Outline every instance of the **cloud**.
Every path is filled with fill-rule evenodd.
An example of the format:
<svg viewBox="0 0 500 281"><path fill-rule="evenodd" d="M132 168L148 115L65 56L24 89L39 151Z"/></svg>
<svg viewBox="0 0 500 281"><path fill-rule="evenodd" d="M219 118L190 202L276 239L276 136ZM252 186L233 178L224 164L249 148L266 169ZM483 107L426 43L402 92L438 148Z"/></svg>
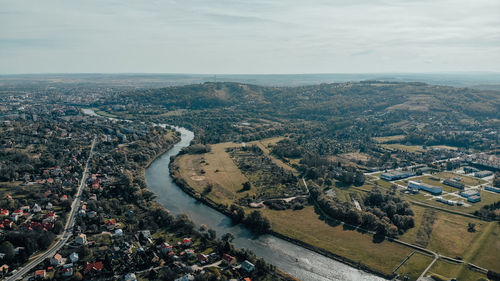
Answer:
<svg viewBox="0 0 500 281"><path fill-rule="evenodd" d="M410 72L462 70L477 70L500 71L500 0L424 0L420 1L400 0L313 0L309 1L287 0L220 0L148 1L134 0L42 1L32 0L20 1L0 0L1 13L0 24L0 72L185 72L196 73L275 73L403 71Z"/></svg>
<svg viewBox="0 0 500 281"><path fill-rule="evenodd" d="M368 55L373 53L373 50L364 50L362 51L353 53L353 54L350 55L352 56L359 56Z"/></svg>

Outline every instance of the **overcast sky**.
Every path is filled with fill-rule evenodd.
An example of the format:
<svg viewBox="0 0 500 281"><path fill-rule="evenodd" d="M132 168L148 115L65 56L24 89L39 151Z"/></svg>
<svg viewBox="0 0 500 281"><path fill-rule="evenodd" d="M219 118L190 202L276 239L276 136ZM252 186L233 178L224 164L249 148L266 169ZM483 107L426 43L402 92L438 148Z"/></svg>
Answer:
<svg viewBox="0 0 500 281"><path fill-rule="evenodd" d="M163 73L228 73L235 74L264 73L349 73L394 72L500 71L500 0L302 0L298 1L264 0L90 0L80 1L0 0L0 73L132 72Z"/></svg>

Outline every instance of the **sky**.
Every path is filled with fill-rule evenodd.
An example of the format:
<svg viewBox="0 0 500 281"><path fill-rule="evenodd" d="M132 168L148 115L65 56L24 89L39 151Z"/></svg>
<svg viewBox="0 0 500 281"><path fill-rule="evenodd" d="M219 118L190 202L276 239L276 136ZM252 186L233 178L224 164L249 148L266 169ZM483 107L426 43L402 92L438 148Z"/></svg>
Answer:
<svg viewBox="0 0 500 281"><path fill-rule="evenodd" d="M209 74L280 74L303 73L363 73L500 71L500 0L303 0L299 1L263 0L87 0L83 1L53 0L0 0L0 74L32 73L186 73Z"/></svg>

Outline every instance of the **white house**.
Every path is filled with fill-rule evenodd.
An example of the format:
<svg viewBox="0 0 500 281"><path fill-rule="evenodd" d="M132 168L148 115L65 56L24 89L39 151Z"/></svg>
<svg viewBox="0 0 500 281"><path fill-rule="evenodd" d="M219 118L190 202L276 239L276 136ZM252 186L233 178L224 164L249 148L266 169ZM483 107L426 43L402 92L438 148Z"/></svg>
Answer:
<svg viewBox="0 0 500 281"><path fill-rule="evenodd" d="M69 257L70 261L73 263L74 263L78 262L79 258L79 257L78 253L74 252L70 254Z"/></svg>

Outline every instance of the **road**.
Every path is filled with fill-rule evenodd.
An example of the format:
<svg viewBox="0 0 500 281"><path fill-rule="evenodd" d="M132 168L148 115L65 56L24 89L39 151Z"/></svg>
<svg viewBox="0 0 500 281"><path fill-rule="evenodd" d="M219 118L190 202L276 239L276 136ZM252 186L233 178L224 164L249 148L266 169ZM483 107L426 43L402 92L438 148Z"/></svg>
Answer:
<svg viewBox="0 0 500 281"><path fill-rule="evenodd" d="M92 142L90 151L81 180L81 181L74 199L71 206L71 210L68 218L63 232L60 236L59 241L55 243L52 247L47 250L32 261L20 268L11 276L4 279L8 281L21 279L23 275L24 275L46 259L51 257L57 253L68 241L72 235L72 231L75 223L76 215L80 206L82 193L85 186L85 183L88 176L88 169L92 158L94 153L95 144L97 139L95 136Z"/></svg>

